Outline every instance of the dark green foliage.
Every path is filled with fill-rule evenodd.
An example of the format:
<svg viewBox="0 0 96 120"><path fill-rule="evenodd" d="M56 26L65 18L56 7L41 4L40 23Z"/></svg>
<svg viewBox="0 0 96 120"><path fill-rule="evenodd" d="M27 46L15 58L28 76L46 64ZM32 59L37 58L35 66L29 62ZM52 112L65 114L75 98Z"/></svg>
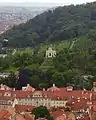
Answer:
<svg viewBox="0 0 96 120"><path fill-rule="evenodd" d="M88 35L88 36L92 41L96 41L96 30L91 30Z"/></svg>
<svg viewBox="0 0 96 120"><path fill-rule="evenodd" d="M96 29L95 31L96 25L96 20L94 15L96 14L96 2L88 4L84 5L78 5L74 6L74 5L62 7L59 7L52 11L47 11L37 16L33 19L28 21L26 24L22 24L18 26L14 26L13 29L10 30L5 33L1 36L1 41L4 37L9 39L9 44L7 45L14 47L20 47L33 46L34 50L31 51L33 52L26 52L20 53L18 52L13 56L10 55L5 58L0 58L0 71L9 71L14 72L20 68L27 68L30 72L29 79L30 77L29 83L34 87L38 89L49 88L54 82L58 87L62 87L70 85L74 86L74 89L84 89L82 88L91 89L92 87L92 82L96 80ZM45 51L50 43L53 43L53 46L56 48L57 52L56 58L49 59L45 59ZM2 80L2 83L12 86L13 80L13 75L10 79L8 78ZM94 76L93 78L85 79L84 80L84 76L90 75ZM72 41L76 41L72 49L69 49L71 44L72 44Z"/></svg>
<svg viewBox="0 0 96 120"><path fill-rule="evenodd" d="M61 7L55 8L57 9L47 11L41 14L30 20L25 24L22 24L18 26L14 26L13 29L10 30L3 34L0 39L2 40L2 39L6 38L9 40L9 44L7 45L14 47L12 46L16 47L37 46L37 44L48 42L46 43L53 43L57 41L63 40L80 36L84 35L91 29L95 29L96 27L96 2L94 2L89 4L77 5L75 6L73 5Z"/></svg>
<svg viewBox="0 0 96 120"><path fill-rule="evenodd" d="M36 119L40 117L41 118L49 118L50 116L50 114L48 110L45 106L39 106L41 107L34 108L32 112L32 114L36 115L35 116L35 120Z"/></svg>
<svg viewBox="0 0 96 120"><path fill-rule="evenodd" d="M37 89L41 89L50 87L54 82L58 87L62 87L70 85L74 86L74 89L84 89L82 88L91 89L92 87L92 83L96 78L96 59L95 55L96 53L96 49L94 48L92 48L89 52L89 49L79 50L78 48L78 50L74 48L72 50L65 48L67 49L63 49L58 52L56 57L51 59L51 58L46 59L44 56L44 53L40 52L40 49L35 49L33 54L30 54L30 52L19 53L19 52L13 56L9 56L5 58L0 58L0 70L3 71L9 71L13 72L23 67L23 68L27 68L29 71L29 80L25 82L31 83L29 84L31 85ZM4 83L10 86L14 87L13 84L15 79L11 76L11 78L9 78L3 79L2 83ZM92 75L94 76L92 79L90 78L87 80L84 79L84 75ZM23 84L23 81L22 82Z"/></svg>
<svg viewBox="0 0 96 120"><path fill-rule="evenodd" d="M13 73L11 73L8 78L1 78L0 80L0 84L5 84L10 87L13 88L15 88L16 78L15 79L15 74Z"/></svg>

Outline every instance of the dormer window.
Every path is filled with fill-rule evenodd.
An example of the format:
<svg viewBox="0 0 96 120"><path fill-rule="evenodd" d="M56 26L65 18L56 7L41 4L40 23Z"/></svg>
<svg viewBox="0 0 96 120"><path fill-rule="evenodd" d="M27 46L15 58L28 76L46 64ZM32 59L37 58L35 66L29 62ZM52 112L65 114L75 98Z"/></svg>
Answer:
<svg viewBox="0 0 96 120"><path fill-rule="evenodd" d="M33 95L33 97L42 97L42 94L39 92L35 92Z"/></svg>
<svg viewBox="0 0 96 120"><path fill-rule="evenodd" d="M52 56L50 52L49 55L50 58Z"/></svg>
<svg viewBox="0 0 96 120"><path fill-rule="evenodd" d="M11 94L12 93L7 92L3 95L5 96L9 96L10 98Z"/></svg>
<svg viewBox="0 0 96 120"><path fill-rule="evenodd" d="M73 91L73 87L72 86L68 86L67 89L67 91Z"/></svg>

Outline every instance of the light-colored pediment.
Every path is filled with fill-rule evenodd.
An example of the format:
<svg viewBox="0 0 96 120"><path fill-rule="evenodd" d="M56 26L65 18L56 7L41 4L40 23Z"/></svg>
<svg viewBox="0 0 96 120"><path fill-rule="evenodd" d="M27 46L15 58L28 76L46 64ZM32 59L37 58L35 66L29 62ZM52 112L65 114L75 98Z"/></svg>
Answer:
<svg viewBox="0 0 96 120"><path fill-rule="evenodd" d="M42 93L38 91L33 93L33 97L42 97Z"/></svg>

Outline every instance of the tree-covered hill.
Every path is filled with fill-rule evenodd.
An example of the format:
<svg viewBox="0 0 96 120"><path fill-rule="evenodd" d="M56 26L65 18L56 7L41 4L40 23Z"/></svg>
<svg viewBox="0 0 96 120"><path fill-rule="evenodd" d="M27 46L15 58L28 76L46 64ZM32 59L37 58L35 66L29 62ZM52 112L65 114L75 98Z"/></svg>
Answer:
<svg viewBox="0 0 96 120"><path fill-rule="evenodd" d="M96 2L92 3L91 3L80 5L75 5L77 6L71 5L69 6L59 7L51 11L51 10L45 12L37 16L33 19L29 20L26 24L22 24L18 26L13 27L13 29L9 30L0 37L1 41L4 37L5 38L9 40L9 46L14 47L31 47L30 49L26 49L24 48L24 50L18 49L18 53L17 51L14 55L9 54L8 56L4 58L0 58L0 72L14 72L18 70L18 69L25 68L29 70L30 71L30 75L29 82L32 86L37 88L38 89L48 88L50 86L54 83L58 86L61 87L70 85L74 86L74 89L84 89L82 88L91 89L92 87L92 82L96 81L96 26ZM45 52L51 42L53 48L56 50L57 54L55 58L50 59L46 59L45 56ZM0 83L3 83L8 85L9 86L14 87L14 76L12 75L7 78L3 79L0 80ZM91 78L89 77L92 76ZM22 86L21 84L20 87Z"/></svg>
<svg viewBox="0 0 96 120"><path fill-rule="evenodd" d="M94 3L89 3L75 6L73 5L61 7L55 8L57 9L47 11L41 14L30 20L25 24L22 24L18 26L15 26L10 30L3 34L0 38L1 40L4 38L10 39L9 40L9 46L19 47L34 46L41 43L54 43L54 42L72 38L84 35L89 32L90 29L95 29L96 27L96 2L92 2Z"/></svg>
<svg viewBox="0 0 96 120"><path fill-rule="evenodd" d="M47 49L49 45L47 43L46 45L44 44L40 45L35 48L33 48L22 50L19 49L14 55L9 54L8 56L4 58L0 58L0 72L11 72L13 73L22 68L24 68L31 72L29 72L29 78L27 82L28 82L34 87L38 89L48 88L49 87L53 85L51 84L55 83L57 86L62 87L70 85L74 86L74 89L84 89L82 88L90 89L91 91L93 81L96 81L96 30L92 30L86 35L71 39L60 42L56 42L53 46L54 49L56 50L57 54L55 58L46 58L45 55L46 49ZM15 87L21 90L22 84L23 86L26 81L25 80L25 73L20 79L21 81L18 88L17 86L19 85L14 85L15 81L14 75L13 74L8 77L9 78L1 79L0 78L0 83L3 83L11 87ZM76 40L74 44L73 43L74 40ZM74 47L69 47L72 46ZM89 77L92 76L91 78Z"/></svg>

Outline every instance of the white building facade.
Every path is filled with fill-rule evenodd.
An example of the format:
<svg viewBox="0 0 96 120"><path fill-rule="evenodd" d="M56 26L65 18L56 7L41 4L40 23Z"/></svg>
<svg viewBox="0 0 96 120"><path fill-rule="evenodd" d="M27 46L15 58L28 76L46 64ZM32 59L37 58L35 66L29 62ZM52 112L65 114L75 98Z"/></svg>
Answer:
<svg viewBox="0 0 96 120"><path fill-rule="evenodd" d="M50 46L47 51L46 49L46 58L51 58L56 57L56 52L57 51L53 50Z"/></svg>

